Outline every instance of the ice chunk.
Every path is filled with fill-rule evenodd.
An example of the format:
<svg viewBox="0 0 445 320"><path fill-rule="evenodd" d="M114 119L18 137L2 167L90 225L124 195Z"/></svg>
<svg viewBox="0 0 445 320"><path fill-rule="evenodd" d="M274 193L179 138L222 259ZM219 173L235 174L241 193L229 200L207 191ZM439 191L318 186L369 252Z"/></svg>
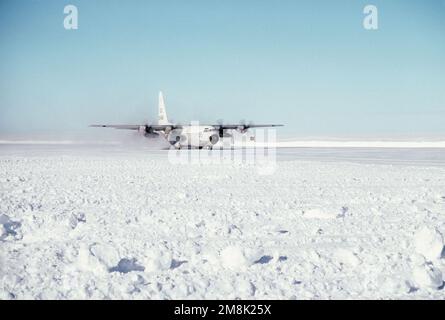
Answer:
<svg viewBox="0 0 445 320"><path fill-rule="evenodd" d="M376 282L380 290L385 293L391 295L403 293L408 293L413 290L410 283L405 279L401 276L396 274L390 275L382 275L378 276Z"/></svg>
<svg viewBox="0 0 445 320"><path fill-rule="evenodd" d="M119 254L115 248L111 245L106 243L96 243L90 246L90 250L91 254L95 257L103 264L109 269L117 265L120 259Z"/></svg>
<svg viewBox="0 0 445 320"><path fill-rule="evenodd" d="M190 198L190 194L186 192L178 192L177 194L177 198L183 200L189 198Z"/></svg>
<svg viewBox="0 0 445 320"><path fill-rule="evenodd" d="M81 244L78 249L77 260L77 265L80 270L93 272L94 273L101 273L106 272L106 269L104 265L95 257L93 255L90 251L86 244Z"/></svg>
<svg viewBox="0 0 445 320"><path fill-rule="evenodd" d="M256 288L254 284L250 281L246 279L239 279L236 284L237 290L239 294L241 294L242 297L251 297L255 295Z"/></svg>
<svg viewBox="0 0 445 320"><path fill-rule="evenodd" d="M145 268L145 272L156 272L170 269L172 266L172 255L167 249L163 250L157 249L151 249L146 252L144 258L142 262Z"/></svg>
<svg viewBox="0 0 445 320"><path fill-rule="evenodd" d="M249 262L244 253L242 249L236 246L230 246L222 250L220 255L221 257L221 262L223 267L232 270L245 270L249 266Z"/></svg>
<svg viewBox="0 0 445 320"><path fill-rule="evenodd" d="M357 267L361 262L361 260L350 250L344 248L340 248L334 251L334 260L335 260L342 264L348 265L352 267Z"/></svg>
<svg viewBox="0 0 445 320"><path fill-rule="evenodd" d="M444 245L444 240L442 235L437 229L433 228L423 227L414 235L414 245L416 252L423 255L427 260L432 261L436 259L440 259Z"/></svg>
<svg viewBox="0 0 445 320"><path fill-rule="evenodd" d="M84 223L86 222L86 218L84 213L80 212L81 213L73 213L70 218L70 227L73 229L75 229L79 223Z"/></svg>
<svg viewBox="0 0 445 320"><path fill-rule="evenodd" d="M312 219L334 219L343 215L343 213L344 212L335 210L324 208L309 208L311 209L307 209L303 210L303 215L305 218Z"/></svg>

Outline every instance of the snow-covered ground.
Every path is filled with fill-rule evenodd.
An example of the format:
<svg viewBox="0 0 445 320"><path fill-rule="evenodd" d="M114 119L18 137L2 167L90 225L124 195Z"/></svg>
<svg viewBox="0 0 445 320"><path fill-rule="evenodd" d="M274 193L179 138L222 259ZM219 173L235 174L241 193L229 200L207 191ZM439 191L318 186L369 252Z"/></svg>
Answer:
<svg viewBox="0 0 445 320"><path fill-rule="evenodd" d="M272 175L260 175L254 165L237 163L209 164L171 164L167 159L167 152L141 148L104 145L21 145L7 144L0 147L0 299L123 299L210 299L217 298L271 299L387 298L444 299L445 260L444 253L445 221L445 149L379 149L335 148L278 150L276 169Z"/></svg>

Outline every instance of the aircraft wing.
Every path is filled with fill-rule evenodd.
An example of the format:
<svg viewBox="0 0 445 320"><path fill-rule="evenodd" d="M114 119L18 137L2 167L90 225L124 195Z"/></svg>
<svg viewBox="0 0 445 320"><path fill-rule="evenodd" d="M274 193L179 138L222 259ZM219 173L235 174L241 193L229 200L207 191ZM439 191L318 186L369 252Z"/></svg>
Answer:
<svg viewBox="0 0 445 320"><path fill-rule="evenodd" d="M140 125L105 125L93 124L95 125L90 125L90 127L103 127L110 128L121 129L136 130L140 130L138 129L142 126Z"/></svg>
<svg viewBox="0 0 445 320"><path fill-rule="evenodd" d="M158 124L150 125L115 125L97 124L90 125L90 127L114 128L117 129L135 130L139 130L141 128L149 128L153 130L160 131L160 130L171 129L169 130L175 129L182 128L182 125L156 125Z"/></svg>
<svg viewBox="0 0 445 320"><path fill-rule="evenodd" d="M98 124L94 124L89 127L94 127L113 128L117 129L138 130L141 128L151 129L157 131L162 131L168 129L170 130L183 128L183 125L175 125L171 124L161 125L157 124L149 125L112 125ZM246 130L252 128L277 127L284 126L280 124L211 124L208 125L220 130L241 129Z"/></svg>
<svg viewBox="0 0 445 320"><path fill-rule="evenodd" d="M279 127L284 126L281 124L213 124L215 125L210 125L212 126L219 129L240 129L240 128L244 129L255 128L274 127Z"/></svg>

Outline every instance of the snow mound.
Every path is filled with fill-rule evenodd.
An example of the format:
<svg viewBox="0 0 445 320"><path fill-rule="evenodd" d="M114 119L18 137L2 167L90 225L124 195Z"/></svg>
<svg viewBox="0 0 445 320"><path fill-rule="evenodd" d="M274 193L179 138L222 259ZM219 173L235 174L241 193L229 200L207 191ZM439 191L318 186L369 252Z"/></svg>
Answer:
<svg viewBox="0 0 445 320"><path fill-rule="evenodd" d="M171 267L175 268L179 266L173 262L172 255L169 251L165 250L155 249L151 249L146 252L142 262L145 268L145 272L157 272L167 270L171 268Z"/></svg>
<svg viewBox="0 0 445 320"><path fill-rule="evenodd" d="M220 255L221 257L222 266L225 268L232 270L246 270L249 264L241 248L234 246L230 246L222 250Z"/></svg>
<svg viewBox="0 0 445 320"><path fill-rule="evenodd" d="M361 264L362 261L361 261L353 251L344 248L340 248L336 250L335 251L333 255L335 261L341 264L346 265L353 267L356 267Z"/></svg>
<svg viewBox="0 0 445 320"><path fill-rule="evenodd" d="M191 197L189 193L183 192L178 192L177 194L177 198L181 200L183 200L187 199Z"/></svg>
<svg viewBox="0 0 445 320"><path fill-rule="evenodd" d="M420 288L432 288L436 289L443 286L443 281L442 274L440 270L434 267L432 263L426 263L419 266L414 267L413 272L413 278L416 285Z"/></svg>
<svg viewBox="0 0 445 320"><path fill-rule="evenodd" d="M247 248L243 249L238 246L231 245L222 250L220 254L221 262L222 266L227 269L235 271L244 271L250 266L254 264L266 264L273 259L271 257L263 254L262 249L253 249Z"/></svg>
<svg viewBox="0 0 445 320"><path fill-rule="evenodd" d="M239 293L240 296L251 297L255 295L256 288L252 282L246 279L239 279L237 282L237 289Z"/></svg>
<svg viewBox="0 0 445 320"><path fill-rule="evenodd" d="M343 216L344 212L340 211L333 210L326 208L309 208L311 209L306 209L302 211L303 215L304 218L311 219L334 219Z"/></svg>
<svg viewBox="0 0 445 320"><path fill-rule="evenodd" d="M440 259L444 246L444 240L442 235L437 229L433 229L426 227L424 227L415 233L414 238L414 247L416 252L424 256L427 260L432 261L436 259Z"/></svg>
<svg viewBox="0 0 445 320"><path fill-rule="evenodd" d="M90 272L96 274L101 274L106 272L107 270L103 264L92 254L87 245L83 243L79 246L77 256L77 265L78 269L83 271L86 272Z"/></svg>
<svg viewBox="0 0 445 320"><path fill-rule="evenodd" d="M102 264L104 264L107 269L111 269L112 268L118 264L120 259L119 255L117 251L111 244L101 243L95 243L90 247L90 251L92 255L98 259Z"/></svg>

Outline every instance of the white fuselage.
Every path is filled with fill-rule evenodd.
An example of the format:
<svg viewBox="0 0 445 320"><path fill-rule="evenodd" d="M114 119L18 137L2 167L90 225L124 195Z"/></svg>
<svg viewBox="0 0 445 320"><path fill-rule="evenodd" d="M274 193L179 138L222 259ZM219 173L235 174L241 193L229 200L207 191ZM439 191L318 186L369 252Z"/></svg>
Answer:
<svg viewBox="0 0 445 320"><path fill-rule="evenodd" d="M177 148L210 148L218 142L220 137L218 131L215 127L211 126L195 125L190 125L188 126L184 126L180 129L175 129L168 133L164 135L168 142Z"/></svg>

